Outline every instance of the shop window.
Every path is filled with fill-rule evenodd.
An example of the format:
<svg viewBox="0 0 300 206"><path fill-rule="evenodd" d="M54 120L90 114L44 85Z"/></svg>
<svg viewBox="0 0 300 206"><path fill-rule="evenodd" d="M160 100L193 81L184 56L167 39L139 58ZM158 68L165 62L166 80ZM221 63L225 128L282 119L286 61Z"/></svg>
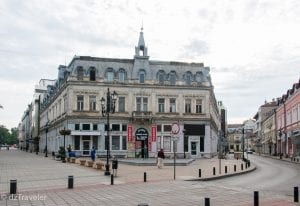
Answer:
<svg viewBox="0 0 300 206"><path fill-rule="evenodd" d="M76 150L80 150L80 136L75 136L74 139L74 149Z"/></svg>
<svg viewBox="0 0 300 206"><path fill-rule="evenodd" d="M122 150L127 150L127 136L122 136Z"/></svg>
<svg viewBox="0 0 300 206"><path fill-rule="evenodd" d="M112 150L120 150L120 136L112 136L112 145L111 143L112 147Z"/></svg>
<svg viewBox="0 0 300 206"><path fill-rule="evenodd" d="M82 127L83 130L90 130L90 124L83 124Z"/></svg>

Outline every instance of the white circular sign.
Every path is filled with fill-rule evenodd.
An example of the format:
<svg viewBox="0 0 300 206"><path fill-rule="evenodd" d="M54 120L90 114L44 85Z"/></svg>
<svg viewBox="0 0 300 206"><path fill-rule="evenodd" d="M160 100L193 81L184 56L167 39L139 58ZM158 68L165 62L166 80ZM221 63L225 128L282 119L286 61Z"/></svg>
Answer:
<svg viewBox="0 0 300 206"><path fill-rule="evenodd" d="M172 134L178 134L180 130L179 124L177 123L173 123L172 126Z"/></svg>

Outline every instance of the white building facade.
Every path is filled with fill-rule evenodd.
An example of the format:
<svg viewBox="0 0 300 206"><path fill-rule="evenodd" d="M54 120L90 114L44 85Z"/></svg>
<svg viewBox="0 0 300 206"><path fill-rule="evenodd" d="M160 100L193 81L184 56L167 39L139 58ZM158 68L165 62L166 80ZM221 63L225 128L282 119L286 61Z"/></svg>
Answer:
<svg viewBox="0 0 300 206"><path fill-rule="evenodd" d="M163 148L167 156L172 156L175 149L178 158L189 157L196 158L211 157L217 154L218 131L220 130L220 116L212 85L209 68L200 63L193 63L158 61L149 60L148 51L144 41L143 33L141 30L138 45L135 49L135 55L133 59L100 58L85 56L75 56L68 66L59 66L58 78L54 86L41 101L40 124L40 151L47 146L48 152L58 151L59 147L71 145L77 155L90 155L90 150L94 146L99 156L105 156L108 145L111 155L139 158L155 157L158 150ZM110 125L107 127L107 117L102 117L100 99L106 96L108 88L111 92L115 91L118 95L116 102L115 113L110 114ZM71 130L71 134L64 137L58 132L64 128ZM179 131L172 134L172 125L174 129L178 124ZM111 129L107 137L107 128Z"/></svg>

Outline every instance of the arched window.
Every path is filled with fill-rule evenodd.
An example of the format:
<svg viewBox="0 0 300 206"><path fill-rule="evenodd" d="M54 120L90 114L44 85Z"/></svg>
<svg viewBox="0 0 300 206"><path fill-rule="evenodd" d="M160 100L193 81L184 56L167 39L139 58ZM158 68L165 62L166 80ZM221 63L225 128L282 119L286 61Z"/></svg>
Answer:
<svg viewBox="0 0 300 206"><path fill-rule="evenodd" d="M177 76L175 71L171 71L169 74L169 80L171 85L176 85Z"/></svg>
<svg viewBox="0 0 300 206"><path fill-rule="evenodd" d="M202 81L203 83L203 73L201 72L197 72L195 77L197 84L201 84Z"/></svg>
<svg viewBox="0 0 300 206"><path fill-rule="evenodd" d="M125 70L121 68L121 70L120 68L118 73L119 75L119 80L120 82L124 82L126 78L126 74Z"/></svg>
<svg viewBox="0 0 300 206"><path fill-rule="evenodd" d="M191 85L191 84L193 80L193 76L191 72L186 72L185 75L185 79L184 77L186 85Z"/></svg>
<svg viewBox="0 0 300 206"><path fill-rule="evenodd" d="M139 83L143 83L141 84L145 83L146 75L146 74L145 70L141 69L140 69L138 73L139 81Z"/></svg>
<svg viewBox="0 0 300 206"><path fill-rule="evenodd" d="M165 72L163 70L159 70L161 71L158 71L157 75L158 83L161 85L163 85L165 80Z"/></svg>
<svg viewBox="0 0 300 206"><path fill-rule="evenodd" d="M106 80L109 81L113 81L114 79L114 72L112 68L108 68L106 71Z"/></svg>
<svg viewBox="0 0 300 206"><path fill-rule="evenodd" d="M78 67L77 70L77 80L83 80L84 72L84 71L82 67Z"/></svg>
<svg viewBox="0 0 300 206"><path fill-rule="evenodd" d="M96 79L96 69L95 68L91 68L89 72L90 74L90 81L95 81Z"/></svg>

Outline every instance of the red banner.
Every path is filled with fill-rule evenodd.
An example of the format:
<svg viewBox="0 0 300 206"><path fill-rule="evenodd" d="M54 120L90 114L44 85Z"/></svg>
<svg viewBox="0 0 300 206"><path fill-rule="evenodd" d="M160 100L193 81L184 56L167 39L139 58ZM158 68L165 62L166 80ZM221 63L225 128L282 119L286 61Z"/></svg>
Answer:
<svg viewBox="0 0 300 206"><path fill-rule="evenodd" d="M131 142L132 140L132 125L130 124L128 124L128 129L127 127L128 135L128 142Z"/></svg>
<svg viewBox="0 0 300 206"><path fill-rule="evenodd" d="M152 141L155 142L156 140L156 124L153 124L152 127Z"/></svg>

